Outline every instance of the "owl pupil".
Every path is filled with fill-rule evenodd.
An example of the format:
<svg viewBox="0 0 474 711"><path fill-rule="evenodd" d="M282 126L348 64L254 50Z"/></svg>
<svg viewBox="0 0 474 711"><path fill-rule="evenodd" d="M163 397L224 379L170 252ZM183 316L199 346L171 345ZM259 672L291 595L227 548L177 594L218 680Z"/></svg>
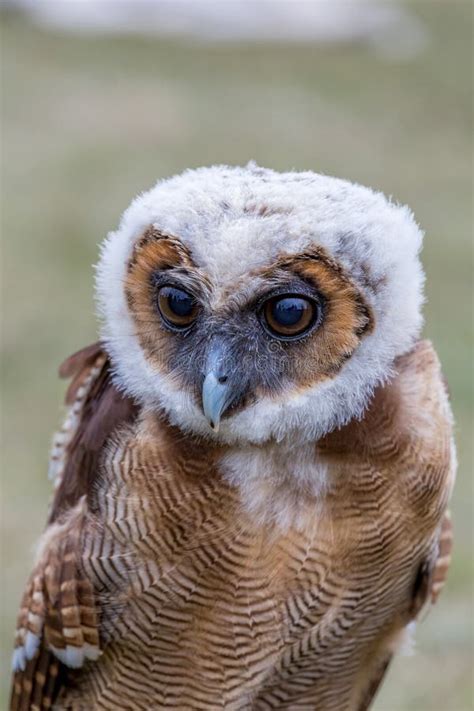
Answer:
<svg viewBox="0 0 474 711"><path fill-rule="evenodd" d="M274 320L282 326L295 326L300 322L305 312L309 307L308 301L298 298L284 298L274 303L272 308Z"/></svg>
<svg viewBox="0 0 474 711"><path fill-rule="evenodd" d="M170 288L168 295L168 301L169 307L174 314L183 317L189 316L192 312L194 307L194 301L190 295L178 289Z"/></svg>

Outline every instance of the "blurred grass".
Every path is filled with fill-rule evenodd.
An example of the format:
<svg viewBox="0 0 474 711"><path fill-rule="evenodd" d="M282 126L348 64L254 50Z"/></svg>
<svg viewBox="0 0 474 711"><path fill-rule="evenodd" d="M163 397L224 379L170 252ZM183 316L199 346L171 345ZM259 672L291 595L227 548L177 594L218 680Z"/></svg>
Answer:
<svg viewBox="0 0 474 711"><path fill-rule="evenodd" d="M455 413L460 466L452 507L456 533L456 548L449 583L440 603L419 629L416 657L397 660L375 706L378 711L466 711L472 707L473 630L472 565L473 462L472 455L472 232L471 99L472 3L422 1L411 4L432 33L432 42L420 57L402 64L378 59L364 47L260 46L201 46L153 39L65 36L35 29L13 14L3 14L2 230L3 246L3 402L2 693L0 708L5 708L11 640L21 589L31 566L31 549L44 524L50 489L46 477L48 443L58 420L63 387L56 378L56 367L63 357L96 338L93 298L93 263L97 257L97 246L134 194L160 177L194 166L219 162L242 164L252 158L274 169L312 169L372 185L410 204L426 232L424 259L427 277L426 333L437 345L450 385Z"/></svg>

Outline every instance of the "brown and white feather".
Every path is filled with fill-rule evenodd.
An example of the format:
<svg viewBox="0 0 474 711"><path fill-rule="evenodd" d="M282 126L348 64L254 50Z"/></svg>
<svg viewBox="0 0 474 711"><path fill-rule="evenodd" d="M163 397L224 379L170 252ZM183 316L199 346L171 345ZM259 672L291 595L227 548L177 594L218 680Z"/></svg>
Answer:
<svg viewBox="0 0 474 711"><path fill-rule="evenodd" d="M152 698L154 708L209 709L317 709L324 711L366 708L393 651L393 640L415 616L427 597L435 595L446 564L448 528L444 514L452 483L451 430L439 365L430 344L424 342L397 363L398 374L391 383L377 391L364 419L326 436L316 450L330 471L332 483L316 516L301 527L282 528L255 520L242 504L238 492L220 473L221 449L184 435L156 414L143 410L115 424L104 443L86 494L61 484L68 507L57 501L52 509L60 513L47 529L20 615L18 643L24 645L25 629L38 637L38 650L14 679L12 709L47 708L54 688L56 708L147 709ZM429 429L420 436L420 417ZM302 493L299 506L312 505ZM61 671L62 685L52 684Z"/></svg>

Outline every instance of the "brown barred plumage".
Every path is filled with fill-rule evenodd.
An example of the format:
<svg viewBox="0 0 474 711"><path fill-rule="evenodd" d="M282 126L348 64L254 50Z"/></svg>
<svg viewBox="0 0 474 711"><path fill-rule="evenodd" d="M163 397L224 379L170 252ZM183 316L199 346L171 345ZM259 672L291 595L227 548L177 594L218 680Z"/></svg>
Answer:
<svg viewBox="0 0 474 711"><path fill-rule="evenodd" d="M323 459L331 474L331 485L318 509L302 493L300 506L314 512L286 530L253 518L241 503L236 489L221 476L221 449L180 432L155 413L135 406L116 391L110 380L109 363L100 349L77 356L66 371L77 378L68 400L80 402L75 432L64 441L64 459L51 516L20 610L16 649L30 648L13 682L11 710L74 709L316 709L320 711L361 711L368 707L402 632L428 598L436 599L447 571L451 528L445 512L454 474L449 409L437 359L430 344L422 341L411 353L397 360L397 377L377 391L363 419L331 433L315 445L314 455ZM86 393L78 391L95 367Z"/></svg>

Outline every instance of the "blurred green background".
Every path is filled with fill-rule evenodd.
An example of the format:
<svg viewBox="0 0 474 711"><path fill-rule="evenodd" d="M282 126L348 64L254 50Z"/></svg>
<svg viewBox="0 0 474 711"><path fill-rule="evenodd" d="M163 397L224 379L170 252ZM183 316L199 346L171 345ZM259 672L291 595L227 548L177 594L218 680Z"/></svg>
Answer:
<svg viewBox="0 0 474 711"><path fill-rule="evenodd" d="M44 525L50 491L46 475L49 441L59 421L64 386L56 377L57 364L69 353L96 339L97 329L93 299L93 267L101 239L114 226L133 195L163 177L188 167L216 163L242 164L251 159L275 169L312 169L371 185L410 205L426 232L424 259L427 275L426 335L435 341L451 388L460 463L452 507L456 538L455 553L448 585L438 604L419 627L415 656L398 658L374 707L380 711L466 711L472 707L473 631L472 560L473 461L472 456L472 116L471 101L472 3L425 1L408 5L428 29L432 40L420 55L407 62L378 57L361 45L204 45L153 38L63 35L34 27L14 13L3 13L3 88L2 331L3 367L2 630L2 709L6 707L11 642L21 590L31 566L33 545Z"/></svg>

